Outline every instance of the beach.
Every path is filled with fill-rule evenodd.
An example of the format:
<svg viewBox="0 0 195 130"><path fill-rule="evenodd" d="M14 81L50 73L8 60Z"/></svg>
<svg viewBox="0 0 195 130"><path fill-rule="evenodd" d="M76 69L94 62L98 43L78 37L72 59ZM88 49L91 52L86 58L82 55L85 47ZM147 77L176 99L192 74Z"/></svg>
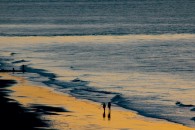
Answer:
<svg viewBox="0 0 195 130"><path fill-rule="evenodd" d="M42 130L50 125L47 122L40 119L41 114L40 113L32 112L29 108L25 108L22 104L14 99L15 98L10 97L10 93L14 92L8 88L12 86L15 84L16 84L16 80L4 79L2 79L7 77L2 77L4 78L0 78L0 116L1 114L0 120L1 124L0 129L8 130L9 129L14 129L27 130L25 129L32 130Z"/></svg>
<svg viewBox="0 0 195 130"><path fill-rule="evenodd" d="M78 0L71 1L63 0L2 0L0 6L0 99L2 128L25 130L38 129L65 130L69 129L78 130L98 129L143 130L180 130L195 129L195 79L195 1L189 0L165 0L161 1L157 0ZM111 102L111 110L107 106L104 112L102 104L106 103L106 106ZM19 124L17 125L5 125L10 124Z"/></svg>
<svg viewBox="0 0 195 130"><path fill-rule="evenodd" d="M16 81L17 83L11 87L6 89L13 91L8 98L13 99L19 103L24 107L29 109L34 110L34 113L41 113L42 116L40 117L43 121L45 120L50 125L45 128L49 129L68 130L68 129L79 130L105 129L106 130L110 129L111 130L117 129L126 130L157 130L155 129L162 130L168 130L166 129L175 130L192 130L195 128L190 128L182 125L158 119L144 117L139 115L135 112L116 107L112 107L110 114L110 117L108 117L109 112L106 108L105 117L103 117L103 109L101 104L93 102L87 100L83 100L77 99L69 95L62 93L56 92L50 88L34 85L29 82L25 79L21 77L17 77L12 74L4 73L0 73L1 79L3 79ZM14 116L13 114L8 116ZM3 83L0 87L2 88Z"/></svg>
<svg viewBox="0 0 195 130"><path fill-rule="evenodd" d="M15 73L16 76L23 77L38 85L43 85L62 93L71 95L78 99L83 99L97 102L100 104L103 102L112 102L113 105L138 112L142 116L171 121L191 127L195 127L194 120L194 113L193 108L195 101L193 97L195 92L194 87L195 64L194 59L194 41L195 39L193 34L166 34L162 35L136 35L114 36L58 36L50 37L40 36L18 37L0 37L0 50L1 54L0 59L0 69L11 70L22 70L23 64L27 73L24 74L20 73ZM180 101L183 105L175 104ZM192 105L186 108L185 105Z"/></svg>

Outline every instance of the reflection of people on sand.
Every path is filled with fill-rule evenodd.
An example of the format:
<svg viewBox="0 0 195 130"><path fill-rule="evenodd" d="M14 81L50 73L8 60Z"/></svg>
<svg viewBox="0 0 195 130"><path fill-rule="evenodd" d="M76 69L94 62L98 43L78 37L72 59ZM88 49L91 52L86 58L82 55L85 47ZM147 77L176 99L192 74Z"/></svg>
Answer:
<svg viewBox="0 0 195 130"><path fill-rule="evenodd" d="M105 114L106 116L105 111L106 105L107 104L103 103L102 104L104 110L103 114L103 118L105 118Z"/></svg>
<svg viewBox="0 0 195 130"><path fill-rule="evenodd" d="M108 116L108 120L112 119L111 118L111 110L109 110Z"/></svg>
<svg viewBox="0 0 195 130"><path fill-rule="evenodd" d="M104 110L103 114L103 118L105 118L105 114L106 115Z"/></svg>

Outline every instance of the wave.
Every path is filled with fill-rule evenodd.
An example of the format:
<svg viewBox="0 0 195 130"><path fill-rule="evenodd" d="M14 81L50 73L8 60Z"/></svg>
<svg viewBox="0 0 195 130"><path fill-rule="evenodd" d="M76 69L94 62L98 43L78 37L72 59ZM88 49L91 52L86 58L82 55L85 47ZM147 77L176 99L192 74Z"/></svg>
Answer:
<svg viewBox="0 0 195 130"><path fill-rule="evenodd" d="M19 60L11 62L14 64L20 63L29 62L25 60Z"/></svg>
<svg viewBox="0 0 195 130"><path fill-rule="evenodd" d="M57 76L53 73L49 73L49 72L43 69L37 69L30 67L26 66L25 69L26 71L32 73L36 73L40 75L41 76L46 77L50 80L54 80Z"/></svg>
<svg viewBox="0 0 195 130"><path fill-rule="evenodd" d="M65 92L78 98L86 99L91 100L96 102L109 101L115 95L119 94L120 93L110 91L106 91L99 89L97 89L91 86L89 86L89 82L87 81L81 80L80 78L76 78L72 80L68 81L57 80L58 76L45 70L41 69L37 69L30 67L29 68L27 65L26 70L28 73L35 73L40 75L41 77L33 77L35 76L33 75L28 75L30 80L36 82L36 81L44 83L46 85L51 87L56 86L57 86L56 89L58 91ZM47 79L42 78L42 77L48 78ZM41 81L41 78L44 79Z"/></svg>
<svg viewBox="0 0 195 130"><path fill-rule="evenodd" d="M80 89L76 88L70 91L73 92L79 92L83 91L93 93L107 94L119 94L114 92L103 91L92 88L86 88Z"/></svg>
<svg viewBox="0 0 195 130"><path fill-rule="evenodd" d="M166 111L167 106L161 106L161 108L156 107L155 109L151 107L145 103L137 102L139 103L134 102L133 100L129 99L123 95L121 94L119 94L115 96L111 99L112 103L113 103L119 106L128 110L131 110L136 112L140 115L147 117L149 117L153 118L166 120L171 122L178 123L183 125L187 125L186 124L182 122L183 121L177 119L174 117L169 117L165 115L159 113L164 113L164 111ZM191 120L195 120L195 117L191 119ZM169 107L168 109L170 109ZM146 108L148 109L145 109ZM175 109L176 111L176 108Z"/></svg>
<svg viewBox="0 0 195 130"><path fill-rule="evenodd" d="M178 100L175 104L178 106L183 107L194 107L194 105L190 104L184 104L179 101Z"/></svg>

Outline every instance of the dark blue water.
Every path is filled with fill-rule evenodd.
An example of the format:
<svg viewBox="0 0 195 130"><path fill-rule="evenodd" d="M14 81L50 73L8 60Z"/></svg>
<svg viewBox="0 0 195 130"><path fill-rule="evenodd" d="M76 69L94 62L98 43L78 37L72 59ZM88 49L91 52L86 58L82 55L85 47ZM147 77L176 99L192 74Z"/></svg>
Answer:
<svg viewBox="0 0 195 130"><path fill-rule="evenodd" d="M34 0L1 0L0 5L0 36L37 36L42 35L46 36L73 35L114 35L137 34L162 34L169 33L173 34L184 33L195 33L195 1L193 0L122 0L76 0L72 1L68 0L40 0L42 1Z"/></svg>

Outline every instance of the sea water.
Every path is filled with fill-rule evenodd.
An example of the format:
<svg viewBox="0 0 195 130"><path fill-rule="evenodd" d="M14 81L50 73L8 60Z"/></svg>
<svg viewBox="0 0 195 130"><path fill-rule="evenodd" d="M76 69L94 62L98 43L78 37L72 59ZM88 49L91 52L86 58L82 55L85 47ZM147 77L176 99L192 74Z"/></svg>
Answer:
<svg viewBox="0 0 195 130"><path fill-rule="evenodd" d="M77 1L53 0L45 0L41 1L31 0L4 0L0 2L0 51L1 69L6 68L19 67L24 64L28 73L18 75L23 76L36 83L42 83L59 91L70 94L78 98L87 99L98 102L107 102L111 101L113 105L136 111L142 115L171 121L183 124L188 126L195 127L194 121L190 120L195 116L195 112L191 110L194 107L186 107L183 104L190 104L195 105L194 93L195 93L195 24L195 2L191 0L166 0L162 1L154 0L111 0L99 1L81 0ZM177 100L184 103L176 106Z"/></svg>

